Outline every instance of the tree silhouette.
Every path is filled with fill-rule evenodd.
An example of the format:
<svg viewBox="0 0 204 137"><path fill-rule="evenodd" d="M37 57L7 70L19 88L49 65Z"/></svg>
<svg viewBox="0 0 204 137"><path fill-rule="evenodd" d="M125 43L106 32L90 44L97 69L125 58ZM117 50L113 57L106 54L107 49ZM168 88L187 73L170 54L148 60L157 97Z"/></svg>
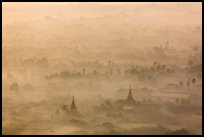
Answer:
<svg viewBox="0 0 204 137"><path fill-rule="evenodd" d="M196 83L196 79L194 77L191 82L192 82L193 86L194 93L195 103L196 101L196 93L194 84Z"/></svg>
<svg viewBox="0 0 204 137"><path fill-rule="evenodd" d="M180 85L182 88L184 84L183 81L180 81L179 85Z"/></svg>
<svg viewBox="0 0 204 137"><path fill-rule="evenodd" d="M19 90L19 87L18 82L17 84L16 82L12 84L9 88L10 90L17 91Z"/></svg>
<svg viewBox="0 0 204 137"><path fill-rule="evenodd" d="M190 84L189 80L186 84L189 90L190 86Z"/></svg>
<svg viewBox="0 0 204 137"><path fill-rule="evenodd" d="M86 73L86 69L84 67L83 69L83 75L87 74Z"/></svg>
<svg viewBox="0 0 204 137"><path fill-rule="evenodd" d="M194 85L196 83L196 79L194 77L192 80L192 84Z"/></svg>
<svg viewBox="0 0 204 137"><path fill-rule="evenodd" d="M179 103L180 101L180 99L178 98L176 98L176 103Z"/></svg>
<svg viewBox="0 0 204 137"><path fill-rule="evenodd" d="M162 67L162 71L165 71L166 66L163 64Z"/></svg>

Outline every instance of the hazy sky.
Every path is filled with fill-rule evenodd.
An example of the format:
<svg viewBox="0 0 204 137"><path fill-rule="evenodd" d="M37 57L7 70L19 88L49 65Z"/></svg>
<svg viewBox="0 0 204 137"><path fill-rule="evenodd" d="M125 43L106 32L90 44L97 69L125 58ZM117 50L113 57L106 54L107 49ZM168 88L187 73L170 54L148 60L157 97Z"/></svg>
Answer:
<svg viewBox="0 0 204 137"><path fill-rule="evenodd" d="M83 38L87 40L88 38L85 36L90 36L90 38L98 39L100 37L106 39L107 35L99 36L96 35L95 32L101 32L96 34L109 34L115 31L121 33L123 37L126 32L131 32L135 35L134 29L137 30L147 25L150 28L157 28L161 30L165 30L167 28L172 30L172 34L175 33L184 36L183 34L188 34L189 36L191 30L197 26L202 26L202 2L188 2L184 3L172 2L162 2L164 3L156 2L113 2L110 3L102 2L95 3L91 2L79 2L71 3L67 2L63 3L52 2L48 3L44 2L31 2L27 3L25 2L21 3L17 2L9 3L3 2L3 19L3 29L5 35L10 35L9 32L11 26L14 26L18 31L17 27L22 29L18 32L25 33L34 33L31 35L37 34L43 30L43 33L47 32L46 38L51 39L47 36L51 36L49 31L54 28L56 29L54 32L62 36L70 34L70 40L73 40L75 36L81 36L76 38L82 39L81 34L84 34ZM75 27L73 26L78 24L77 31L72 31ZM91 30L87 28L92 28L93 35L89 34ZM21 35L24 39L28 34L24 35ZM178 36L174 36L174 39L179 39ZM14 33L13 27L10 33ZM30 30L25 30L30 27ZM105 24L106 28L103 28ZM150 35L151 33L145 33ZM76 32L80 31L80 33Z"/></svg>
<svg viewBox="0 0 204 137"><path fill-rule="evenodd" d="M18 6L19 7L24 6L22 7L27 6L50 6L63 5L67 4L65 5L74 5L87 4L91 4L108 5L150 5L148 4L157 5L188 5L195 6L203 4L200 2L188 2L184 3L180 2L39 2L41 3L35 2L8 2L10 3L6 2L3 2L3 7L11 7L16 6L14 7Z"/></svg>
<svg viewBox="0 0 204 137"><path fill-rule="evenodd" d="M158 2L107 2L77 2L39 2L41 3L35 2L3 2L2 6L3 10L3 20L7 21L7 18L15 20L21 19L23 19L18 17L21 16L24 18L28 18L29 20L29 17L27 17L27 14L31 15L31 14L36 16L38 14L39 18L41 13L50 12L45 14L61 13L66 14L72 13L67 11L68 10L76 10L79 12L83 12L80 14L83 14L84 10L93 10L93 11L97 10L97 11L101 10L101 5L104 9L105 6L113 6L113 10L116 9L121 9L126 8L123 10L128 10L128 7L133 7L134 10L139 8L140 9L144 7L145 10L152 9L156 11L161 10L163 10L159 8L166 8L170 11L175 10L172 8L177 8L175 12L184 12L187 10L196 13L200 17L202 10L202 3L200 2L196 2L192 3L188 2L184 3L172 2L162 2L164 3ZM95 12L90 13L95 15ZM120 8L117 7L120 6ZM180 11L177 10L180 9ZM150 7L145 7L148 6Z"/></svg>

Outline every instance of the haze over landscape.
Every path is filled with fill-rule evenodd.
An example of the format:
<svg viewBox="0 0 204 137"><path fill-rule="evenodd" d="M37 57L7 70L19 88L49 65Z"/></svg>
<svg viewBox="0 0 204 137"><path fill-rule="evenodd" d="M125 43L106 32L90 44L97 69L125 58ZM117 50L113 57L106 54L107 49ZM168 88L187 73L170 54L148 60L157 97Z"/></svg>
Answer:
<svg viewBox="0 0 204 137"><path fill-rule="evenodd" d="M169 3L149 2L128 3L112 2L108 3L104 2L92 3L94 2L56 3L52 2L48 3L32 3L2 2L2 9L2 44L2 83L3 87L2 96L2 134L202 134L202 2L173 2Z"/></svg>

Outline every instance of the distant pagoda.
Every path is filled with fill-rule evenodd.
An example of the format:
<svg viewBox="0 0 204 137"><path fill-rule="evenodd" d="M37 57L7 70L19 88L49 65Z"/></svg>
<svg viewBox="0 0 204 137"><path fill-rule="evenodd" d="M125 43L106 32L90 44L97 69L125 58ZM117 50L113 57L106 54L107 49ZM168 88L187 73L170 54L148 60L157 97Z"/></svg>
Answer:
<svg viewBox="0 0 204 137"><path fill-rule="evenodd" d="M77 112L76 103L75 105L74 95L72 101L72 102L70 110L72 112Z"/></svg>
<svg viewBox="0 0 204 137"><path fill-rule="evenodd" d="M130 86L129 93L127 99L126 98L127 102L131 103L135 101L134 100L131 89L131 84Z"/></svg>

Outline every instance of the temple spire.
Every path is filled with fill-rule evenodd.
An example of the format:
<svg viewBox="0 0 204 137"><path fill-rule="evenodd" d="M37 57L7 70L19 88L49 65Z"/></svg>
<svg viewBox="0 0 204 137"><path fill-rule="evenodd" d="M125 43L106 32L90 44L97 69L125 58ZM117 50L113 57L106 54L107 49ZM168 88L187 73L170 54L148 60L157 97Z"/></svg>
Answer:
<svg viewBox="0 0 204 137"><path fill-rule="evenodd" d="M74 101L74 97L73 95L71 107L71 111L74 112L78 109L76 109L75 99Z"/></svg>
<svg viewBox="0 0 204 137"><path fill-rule="evenodd" d="M128 102L133 102L134 100L131 89L131 84L130 86L129 93L127 99Z"/></svg>

